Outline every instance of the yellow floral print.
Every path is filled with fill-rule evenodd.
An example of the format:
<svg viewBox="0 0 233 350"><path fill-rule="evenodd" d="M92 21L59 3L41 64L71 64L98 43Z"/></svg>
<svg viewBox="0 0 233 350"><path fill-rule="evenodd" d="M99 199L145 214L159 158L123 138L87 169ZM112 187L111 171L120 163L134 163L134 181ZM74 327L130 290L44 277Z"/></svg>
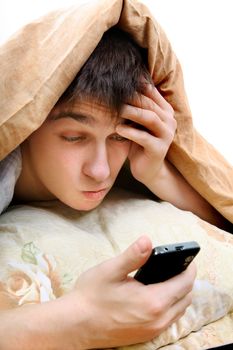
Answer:
<svg viewBox="0 0 233 350"><path fill-rule="evenodd" d="M52 255L44 254L35 246L33 242L29 242L23 246L21 257L24 262L11 261L8 265L8 273L4 287L5 292L11 300L15 300L17 305L19 306L30 303L40 303L56 299L56 298L62 294L61 290L61 286L56 269L57 265L55 259Z"/></svg>

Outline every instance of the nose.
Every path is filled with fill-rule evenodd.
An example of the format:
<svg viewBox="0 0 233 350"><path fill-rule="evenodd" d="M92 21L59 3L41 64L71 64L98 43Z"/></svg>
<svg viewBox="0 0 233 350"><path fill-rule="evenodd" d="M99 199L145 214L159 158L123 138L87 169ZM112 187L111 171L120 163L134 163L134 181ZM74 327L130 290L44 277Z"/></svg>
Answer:
<svg viewBox="0 0 233 350"><path fill-rule="evenodd" d="M92 152L90 152L88 160L87 159L85 163L83 169L84 174L97 182L102 182L106 180L110 175L111 172L110 167L108 153L105 145L100 145L102 146L95 146Z"/></svg>

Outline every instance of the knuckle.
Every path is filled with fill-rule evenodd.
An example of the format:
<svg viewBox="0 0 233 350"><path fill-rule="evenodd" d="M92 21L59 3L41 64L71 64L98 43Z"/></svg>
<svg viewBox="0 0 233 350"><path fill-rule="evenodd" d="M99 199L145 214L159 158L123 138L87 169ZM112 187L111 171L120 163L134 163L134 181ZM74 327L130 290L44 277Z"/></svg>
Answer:
<svg viewBox="0 0 233 350"><path fill-rule="evenodd" d="M174 137L174 131L172 130L167 130L167 137L168 143L171 143Z"/></svg>
<svg viewBox="0 0 233 350"><path fill-rule="evenodd" d="M194 288L193 287L194 282L197 274L196 266L194 262L193 261L187 269L187 273L189 274L189 281L190 289Z"/></svg>
<svg viewBox="0 0 233 350"><path fill-rule="evenodd" d="M148 103L148 106L147 106L150 111L154 111L155 102L154 101L150 99L147 103Z"/></svg>
<svg viewBox="0 0 233 350"><path fill-rule="evenodd" d="M172 132L175 133L175 132L177 128L177 122L175 118L173 117L171 118L167 121L167 125Z"/></svg>
<svg viewBox="0 0 233 350"><path fill-rule="evenodd" d="M170 113L172 117L174 117L174 113L175 115L173 107L172 108L171 104L168 103L167 105L167 109L169 113Z"/></svg>
<svg viewBox="0 0 233 350"><path fill-rule="evenodd" d="M177 128L177 120L174 118L171 120L172 126L174 129L175 131Z"/></svg>
<svg viewBox="0 0 233 350"><path fill-rule="evenodd" d="M190 269L192 274L193 280L196 278L197 274L197 268L195 262L192 262L189 266L188 270L190 271Z"/></svg>
<svg viewBox="0 0 233 350"><path fill-rule="evenodd" d="M193 289L193 284L194 284L193 280L191 281L190 282L187 289L188 293L190 293Z"/></svg>
<svg viewBox="0 0 233 350"><path fill-rule="evenodd" d="M141 120L143 117L143 109L141 108L136 108L135 111L136 116L138 120Z"/></svg>
<svg viewBox="0 0 233 350"><path fill-rule="evenodd" d="M191 292L187 294L187 307L192 303L193 297L192 292Z"/></svg>
<svg viewBox="0 0 233 350"><path fill-rule="evenodd" d="M175 114L173 108L169 105L167 112L166 110L167 114L167 117L170 122L170 123L173 127L177 127L177 122L175 116Z"/></svg>
<svg viewBox="0 0 233 350"><path fill-rule="evenodd" d="M156 130L158 125L159 122L160 124L160 120L159 117L155 114L157 113L153 113L153 116L150 120L149 118L147 124L149 129L152 130Z"/></svg>
<svg viewBox="0 0 233 350"><path fill-rule="evenodd" d="M157 320L154 326L153 326L151 330L151 334L153 334L153 337L160 335L169 325L165 319L160 319L158 322Z"/></svg>
<svg viewBox="0 0 233 350"><path fill-rule="evenodd" d="M148 144L148 135L146 131L144 133L143 131L140 135L141 142L146 145Z"/></svg>
<svg viewBox="0 0 233 350"><path fill-rule="evenodd" d="M186 309L185 309L181 312L180 313L177 317L177 321L178 320L185 315L186 311Z"/></svg>
<svg viewBox="0 0 233 350"><path fill-rule="evenodd" d="M166 150L167 151L171 144L174 138L174 132L170 130L166 130L165 132L164 139L164 150Z"/></svg>
<svg viewBox="0 0 233 350"><path fill-rule="evenodd" d="M156 299L155 301L154 299L152 304L151 302L150 312L152 316L153 317L157 317L161 315L162 314L163 314L165 307L164 303L160 300Z"/></svg>
<svg viewBox="0 0 233 350"><path fill-rule="evenodd" d="M185 284L184 287L184 291L186 294L186 295L190 293L192 291L193 287L193 280L188 279Z"/></svg>

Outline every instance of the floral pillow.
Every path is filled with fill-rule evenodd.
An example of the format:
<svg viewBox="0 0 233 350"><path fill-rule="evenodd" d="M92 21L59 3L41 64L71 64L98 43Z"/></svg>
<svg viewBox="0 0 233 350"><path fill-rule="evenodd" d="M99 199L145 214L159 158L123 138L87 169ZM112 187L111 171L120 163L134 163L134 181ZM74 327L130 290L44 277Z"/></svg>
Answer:
<svg viewBox="0 0 233 350"><path fill-rule="evenodd" d="M179 210L167 203L158 203L135 194L121 191L110 194L101 206L90 212L78 212L56 201L48 203L12 207L0 217L0 309L20 307L28 303L40 303L57 298L71 289L77 278L83 271L100 262L118 254L142 234L148 234L151 238L154 245L191 240L195 240L201 245L201 251L195 259L197 266L198 274L193 293L193 302L183 317L160 336L148 343L132 346L136 349L157 349L162 346L180 341L198 333L204 326L226 317L233 313L233 239L231 235L203 222L191 213ZM199 343L197 349L205 349L204 345ZM233 328L233 321L228 321Z"/></svg>
<svg viewBox="0 0 233 350"><path fill-rule="evenodd" d="M55 299L62 295L60 284L59 275L57 271L57 264L53 255L43 253L35 246L33 242L30 242L23 245L21 252L21 262L15 260L9 261L5 281L1 286L0 292L7 292L10 303L14 302L15 306L21 306L28 303L40 303ZM7 296L5 296L5 307L10 306L7 302Z"/></svg>

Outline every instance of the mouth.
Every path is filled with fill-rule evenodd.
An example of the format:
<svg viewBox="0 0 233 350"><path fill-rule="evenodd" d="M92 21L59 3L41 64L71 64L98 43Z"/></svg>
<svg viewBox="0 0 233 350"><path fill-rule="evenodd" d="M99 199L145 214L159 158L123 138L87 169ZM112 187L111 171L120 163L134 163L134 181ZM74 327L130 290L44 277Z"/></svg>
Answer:
<svg viewBox="0 0 233 350"><path fill-rule="evenodd" d="M105 189L101 189L96 191L82 191L82 193L86 199L91 200L99 200L103 199L105 195L106 195L109 190L109 188L103 188Z"/></svg>

